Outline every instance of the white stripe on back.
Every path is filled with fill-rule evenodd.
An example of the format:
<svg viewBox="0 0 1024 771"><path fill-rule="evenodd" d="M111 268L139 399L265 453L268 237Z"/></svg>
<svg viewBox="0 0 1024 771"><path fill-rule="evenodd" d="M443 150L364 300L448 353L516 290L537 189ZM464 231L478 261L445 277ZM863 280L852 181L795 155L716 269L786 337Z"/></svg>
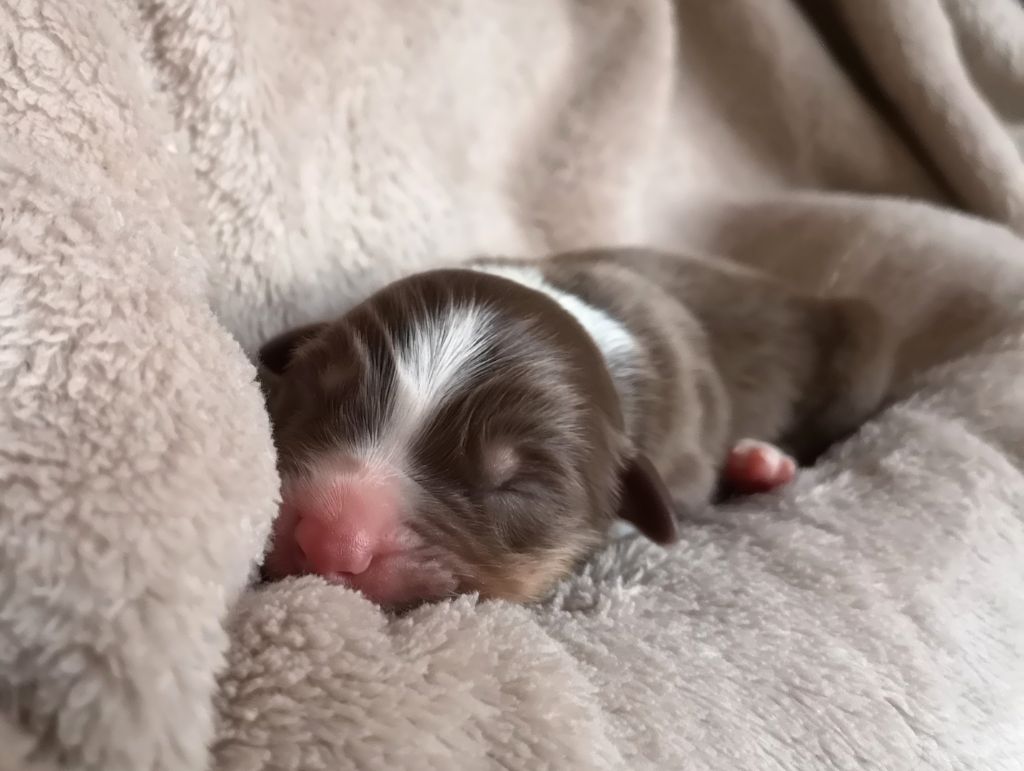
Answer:
<svg viewBox="0 0 1024 771"><path fill-rule="evenodd" d="M528 265L490 265L484 264L473 265L472 269L511 280L529 288L542 292L556 301L579 322L596 344L611 372L622 372L630 367L637 350L636 341L625 325L606 312L587 303L577 296L559 289L548 282L538 268Z"/></svg>

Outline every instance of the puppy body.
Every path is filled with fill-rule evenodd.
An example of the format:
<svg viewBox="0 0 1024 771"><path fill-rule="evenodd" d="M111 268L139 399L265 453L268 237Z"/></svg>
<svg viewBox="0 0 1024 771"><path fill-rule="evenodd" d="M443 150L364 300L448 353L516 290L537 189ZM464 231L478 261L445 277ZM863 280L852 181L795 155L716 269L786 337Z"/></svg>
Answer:
<svg viewBox="0 0 1024 771"><path fill-rule="evenodd" d="M603 352L621 400L626 431L636 451L652 460L678 504L693 507L707 502L731 447L744 438L774 443L806 462L862 423L879 407L892 375L895 349L878 312L859 300L799 295L765 274L722 261L636 249L575 252L532 261L480 260L474 266L548 292L579 320Z"/></svg>
<svg viewBox="0 0 1024 771"><path fill-rule="evenodd" d="M618 515L661 544L675 540L674 504L694 509L709 501L731 445L742 437L776 442L806 458L855 427L880 404L893 358L876 313L853 301L801 297L756 272L722 263L639 250L577 252L529 262L487 257L463 269L419 273L386 288L336 321L291 332L264 347L261 370L279 451L284 501L265 569L271 579L309 571L346 584L385 604L400 604L467 591L522 601L540 596L601 541Z"/></svg>

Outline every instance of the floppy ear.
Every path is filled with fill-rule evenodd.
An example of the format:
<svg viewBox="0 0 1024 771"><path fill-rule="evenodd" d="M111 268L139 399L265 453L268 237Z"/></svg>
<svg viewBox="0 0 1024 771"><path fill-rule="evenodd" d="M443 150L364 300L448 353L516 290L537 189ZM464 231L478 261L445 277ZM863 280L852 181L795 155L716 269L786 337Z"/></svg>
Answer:
<svg viewBox="0 0 1024 771"><path fill-rule="evenodd" d="M679 539L673 503L670 495L660 475L648 459L642 455L636 455L629 462L623 474L621 482L622 488L618 516L634 525L644 535L653 542L664 545L672 544Z"/></svg>
<svg viewBox="0 0 1024 771"><path fill-rule="evenodd" d="M321 330L326 324L320 323L303 326L283 333L265 343L259 351L257 361L257 379L265 396L268 400L279 386L283 373L288 367L297 349Z"/></svg>
<svg viewBox="0 0 1024 771"><path fill-rule="evenodd" d="M296 350L304 343L321 331L326 325L322 323L317 323L296 328L280 334L267 342L261 347L258 356L258 366L262 377L266 375L281 375L287 368L291 361Z"/></svg>

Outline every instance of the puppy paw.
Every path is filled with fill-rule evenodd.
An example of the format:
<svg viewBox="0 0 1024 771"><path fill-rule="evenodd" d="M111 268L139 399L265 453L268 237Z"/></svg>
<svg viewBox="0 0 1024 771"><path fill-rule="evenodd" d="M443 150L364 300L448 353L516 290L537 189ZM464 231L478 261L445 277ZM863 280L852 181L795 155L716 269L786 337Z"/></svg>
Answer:
<svg viewBox="0 0 1024 771"><path fill-rule="evenodd" d="M732 492L739 494L754 494L772 491L792 481L796 474L797 466L795 460L774 445L752 439L742 439L735 444L728 456L723 471L723 481Z"/></svg>

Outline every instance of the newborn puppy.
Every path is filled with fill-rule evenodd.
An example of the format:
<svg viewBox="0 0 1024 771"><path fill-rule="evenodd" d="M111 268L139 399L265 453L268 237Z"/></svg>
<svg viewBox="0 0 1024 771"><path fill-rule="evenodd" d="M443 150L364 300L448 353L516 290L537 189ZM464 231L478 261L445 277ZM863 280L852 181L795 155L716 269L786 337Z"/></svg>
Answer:
<svg viewBox="0 0 1024 771"><path fill-rule="evenodd" d="M426 272L395 282L335 321L295 330L272 341L261 351L261 373L279 455L283 500L263 572L270 579L311 572L358 590L383 605L399 606L468 591L522 602L539 598L604 541L613 522L624 518L658 544L676 539L675 512L707 504L731 446L744 436L778 443L806 457L854 428L878 406L887 385L892 356L877 315L859 302L798 297L762 275L728 264L638 250L573 253L536 261L480 260L465 268Z"/></svg>

